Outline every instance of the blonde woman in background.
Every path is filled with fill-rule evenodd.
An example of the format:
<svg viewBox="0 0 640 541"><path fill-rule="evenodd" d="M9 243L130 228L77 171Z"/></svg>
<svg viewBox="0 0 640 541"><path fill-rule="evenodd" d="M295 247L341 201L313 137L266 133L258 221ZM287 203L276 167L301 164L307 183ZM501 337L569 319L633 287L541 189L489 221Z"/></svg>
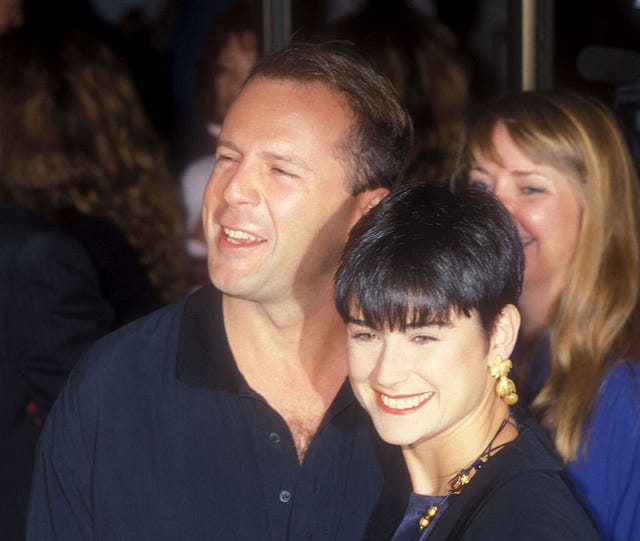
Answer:
<svg viewBox="0 0 640 541"><path fill-rule="evenodd" d="M470 124L461 161L462 170L456 184L494 191L515 219L524 248L526 262L523 291L518 305L523 318L514 366L526 403L550 434L573 479L591 505L603 539L640 539L640 376L637 311L640 275L639 252L639 203L638 180L625 142L608 108L587 95L557 91L538 91L509 96L487 106Z"/></svg>

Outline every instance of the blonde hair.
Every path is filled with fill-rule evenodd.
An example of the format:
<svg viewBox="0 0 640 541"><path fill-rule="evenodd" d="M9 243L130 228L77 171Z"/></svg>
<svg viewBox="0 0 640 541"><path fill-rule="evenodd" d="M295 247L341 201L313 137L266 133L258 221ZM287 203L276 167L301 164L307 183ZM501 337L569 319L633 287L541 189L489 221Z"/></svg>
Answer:
<svg viewBox="0 0 640 541"><path fill-rule="evenodd" d="M497 158L491 142L493 130L498 122L504 123L514 143L531 161L553 166L570 178L582 210L582 220L575 253L566 285L556 302L547 330L551 353L550 375L530 406L550 435L565 462L575 460L584 434L601 384L613 360L620 362L635 346L633 332L637 325L634 317L638 303L640 272L640 195L637 176L625 141L610 111L596 99L582 94L558 91L533 91L505 98L488 107L469 127L460 164L467 167L480 157ZM518 361L520 378L530 369L531 353L529 349ZM465 182L460 168L456 183Z"/></svg>
<svg viewBox="0 0 640 541"><path fill-rule="evenodd" d="M0 115L3 125L0 141L0 198L28 209L58 224L74 213L92 216L110 223L126 238L159 298L165 301L174 300L186 292L186 260L181 203L179 193L166 164L163 149L148 119L125 66L103 46L85 36L68 35L48 50L29 39L17 36L0 49Z"/></svg>

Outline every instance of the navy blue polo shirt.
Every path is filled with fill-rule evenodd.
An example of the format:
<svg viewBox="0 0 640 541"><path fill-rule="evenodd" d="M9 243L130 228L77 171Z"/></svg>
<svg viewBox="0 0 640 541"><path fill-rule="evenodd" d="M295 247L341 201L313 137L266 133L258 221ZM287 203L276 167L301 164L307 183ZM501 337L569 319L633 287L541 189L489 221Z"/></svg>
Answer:
<svg viewBox="0 0 640 541"><path fill-rule="evenodd" d="M381 442L346 381L330 406L300 466L290 431L282 418L244 380L231 356L222 324L221 298L213 288L205 288L185 299L123 328L95 344L75 370L46 422L38 449L30 509L28 538L34 540L198 540L203 539L326 540L389 539L402 516L411 489L400 451Z"/></svg>

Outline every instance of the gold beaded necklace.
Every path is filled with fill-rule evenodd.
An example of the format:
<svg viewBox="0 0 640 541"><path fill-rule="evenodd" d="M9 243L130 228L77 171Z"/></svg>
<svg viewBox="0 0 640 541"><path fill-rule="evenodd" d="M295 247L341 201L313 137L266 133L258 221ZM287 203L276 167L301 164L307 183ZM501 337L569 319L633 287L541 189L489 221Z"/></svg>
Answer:
<svg viewBox="0 0 640 541"><path fill-rule="evenodd" d="M471 480L471 472L480 470L492 455L490 455L511 442L506 442L493 448L493 444L499 435L508 424L517 429L510 417L502 421L498 429L487 446L483 451L472 463L469 467L460 470L448 483L449 489L446 495L442 498L438 504L429 506L421 516L418 521L418 527L421 532L429 526L440 509L450 496L461 493L463 489Z"/></svg>

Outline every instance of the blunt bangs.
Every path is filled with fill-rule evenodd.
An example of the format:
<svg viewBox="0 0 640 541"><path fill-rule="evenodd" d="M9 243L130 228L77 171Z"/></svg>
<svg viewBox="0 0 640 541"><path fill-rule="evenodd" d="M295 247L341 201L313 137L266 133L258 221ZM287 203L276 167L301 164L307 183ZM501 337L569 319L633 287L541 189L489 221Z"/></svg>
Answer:
<svg viewBox="0 0 640 541"><path fill-rule="evenodd" d="M353 228L336 275L336 306L345 322L360 322L372 328L403 331L410 327L449 322L454 314L470 317L474 310L478 312L484 329L488 334L492 329L494 320L505 305L516 304L522 283L523 257L520 239L508 213L492 195L483 191L469 189L454 195L445 188L424 183L412 183L396 191L367 213Z"/></svg>

